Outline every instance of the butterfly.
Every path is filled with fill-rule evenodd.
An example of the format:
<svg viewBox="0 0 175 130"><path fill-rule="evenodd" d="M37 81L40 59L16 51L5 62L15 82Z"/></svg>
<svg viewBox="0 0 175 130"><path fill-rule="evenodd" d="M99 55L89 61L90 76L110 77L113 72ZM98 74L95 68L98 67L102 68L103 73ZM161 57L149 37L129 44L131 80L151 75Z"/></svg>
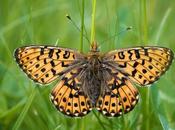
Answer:
<svg viewBox="0 0 175 130"><path fill-rule="evenodd" d="M143 47L142 46L138 47L129 48L114 50L106 53L102 53L98 50L98 46L96 42L93 42L90 47L90 50L88 54L81 53L75 50L71 49L52 46L26 46L15 49L14 56L16 61L20 67L27 75L31 79L37 83L42 84L48 84L58 79L59 80L55 87L51 93L51 100L57 109L64 114L68 116L75 117L81 117L87 115L92 109L96 109L104 115L109 117L113 117L120 116L131 111L136 105L139 99L139 93L135 85L137 84L143 86L149 85L153 83L158 80L161 75L165 73L171 64L174 56L173 52L169 49L164 47L147 46Z"/></svg>

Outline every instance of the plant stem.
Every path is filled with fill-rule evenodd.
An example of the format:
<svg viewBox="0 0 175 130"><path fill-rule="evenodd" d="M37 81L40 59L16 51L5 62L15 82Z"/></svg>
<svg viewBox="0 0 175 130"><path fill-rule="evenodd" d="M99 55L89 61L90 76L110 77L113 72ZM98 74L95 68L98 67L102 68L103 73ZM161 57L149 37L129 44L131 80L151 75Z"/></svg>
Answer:
<svg viewBox="0 0 175 130"><path fill-rule="evenodd" d="M84 31L84 12L85 4L85 0L82 0L82 7L81 20L81 28L80 41L80 52L83 52L83 45ZM84 121L82 118L81 122L81 126L80 126L82 130L84 129Z"/></svg>
<svg viewBox="0 0 175 130"><path fill-rule="evenodd" d="M99 123L103 130L107 130L106 129L103 123L99 117L95 112L96 111L92 111Z"/></svg>
<svg viewBox="0 0 175 130"><path fill-rule="evenodd" d="M148 41L148 30L147 15L147 4L146 0L141 0L141 19L142 23L141 23L143 28L142 33L143 34L142 41L144 45L146 45ZM150 89L149 88L145 89L145 90L143 94L143 100L144 98L142 105L144 108L142 109L143 111L142 110L143 114L143 118L145 122L143 126L141 127L145 129L145 130L149 130L150 123L149 120L149 103L150 91L149 91Z"/></svg>
<svg viewBox="0 0 175 130"><path fill-rule="evenodd" d="M82 0L82 7L81 20L81 27L80 40L80 52L83 52L83 42L84 28L84 7L85 3L84 5L84 0Z"/></svg>
<svg viewBox="0 0 175 130"><path fill-rule="evenodd" d="M19 116L19 117L15 123L13 127L13 130L18 130L24 119L24 118L28 111L31 105L36 94L36 89L37 91L36 87L34 87L30 96L27 101L27 102L24 107Z"/></svg>
<svg viewBox="0 0 175 130"><path fill-rule="evenodd" d="M143 23L144 27L143 25L144 29L143 31L144 35L144 39L143 40L144 44L147 44L148 40L148 30L147 15L147 8L146 3L147 5L146 0L143 0L143 19L144 19ZM146 99L145 101L146 111L145 115L146 119L146 130L149 130L149 125L150 127L149 122L149 101L150 93L150 89L149 88L145 91Z"/></svg>
<svg viewBox="0 0 175 130"><path fill-rule="evenodd" d="M143 5L143 40L144 44L147 44L148 40L148 29L147 16L147 11L146 0L142 0L143 2L142 1Z"/></svg>
<svg viewBox="0 0 175 130"><path fill-rule="evenodd" d="M162 20L161 19L161 24L160 25L155 39L155 43L157 44L160 38L160 36L163 30L163 28L165 24L172 9L170 8L168 8L167 11L166 11L164 16Z"/></svg>
<svg viewBox="0 0 175 130"><path fill-rule="evenodd" d="M96 6L96 0L92 0L92 15L91 28L91 44L95 39L95 20Z"/></svg>

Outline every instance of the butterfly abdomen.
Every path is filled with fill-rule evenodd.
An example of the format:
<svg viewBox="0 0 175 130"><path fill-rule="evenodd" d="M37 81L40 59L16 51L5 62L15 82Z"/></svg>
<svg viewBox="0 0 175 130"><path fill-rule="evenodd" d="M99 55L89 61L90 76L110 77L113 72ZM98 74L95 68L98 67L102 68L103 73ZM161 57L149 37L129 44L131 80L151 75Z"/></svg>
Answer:
<svg viewBox="0 0 175 130"><path fill-rule="evenodd" d="M100 70L101 66L101 62L99 58L98 59L98 55L94 55L92 56L91 56L89 60L87 66L86 64L86 69L83 71L85 71L81 78L82 84L82 88L85 93L89 98L91 102L92 106L96 106L95 105L98 99L101 94L102 78L102 72Z"/></svg>

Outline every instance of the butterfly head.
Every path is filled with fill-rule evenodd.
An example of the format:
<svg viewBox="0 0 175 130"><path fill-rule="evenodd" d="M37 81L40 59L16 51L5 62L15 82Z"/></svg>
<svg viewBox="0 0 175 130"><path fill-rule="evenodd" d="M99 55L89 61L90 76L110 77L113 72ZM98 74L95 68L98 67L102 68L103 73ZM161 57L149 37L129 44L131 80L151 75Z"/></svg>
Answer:
<svg viewBox="0 0 175 130"><path fill-rule="evenodd" d="M90 47L90 51L93 52L99 52L99 48L97 42L96 41L92 42L92 43Z"/></svg>

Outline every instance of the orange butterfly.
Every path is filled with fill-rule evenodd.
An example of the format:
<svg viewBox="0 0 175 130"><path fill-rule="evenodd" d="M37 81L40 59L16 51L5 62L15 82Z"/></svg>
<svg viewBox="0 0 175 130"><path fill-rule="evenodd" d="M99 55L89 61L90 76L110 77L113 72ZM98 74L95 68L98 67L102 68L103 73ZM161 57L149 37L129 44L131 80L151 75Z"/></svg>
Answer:
<svg viewBox="0 0 175 130"><path fill-rule="evenodd" d="M74 117L79 117L88 114L94 107L103 114L107 116L119 116L130 111L134 108L137 103L139 99L139 95L138 91L133 84L138 84L143 86L151 84L157 80L167 70L171 64L174 56L172 51L170 49L162 47L153 47L149 46L145 47L138 47L122 49L111 51L105 54L100 53L97 46L96 42L92 42L90 52L87 54L83 54L77 51L71 49L49 46L31 46L23 47L16 49L14 55L18 64L27 75L31 79L36 82L42 84L47 84L57 79L60 80L53 90L51 94L51 99L54 104L59 111L66 115Z"/></svg>

